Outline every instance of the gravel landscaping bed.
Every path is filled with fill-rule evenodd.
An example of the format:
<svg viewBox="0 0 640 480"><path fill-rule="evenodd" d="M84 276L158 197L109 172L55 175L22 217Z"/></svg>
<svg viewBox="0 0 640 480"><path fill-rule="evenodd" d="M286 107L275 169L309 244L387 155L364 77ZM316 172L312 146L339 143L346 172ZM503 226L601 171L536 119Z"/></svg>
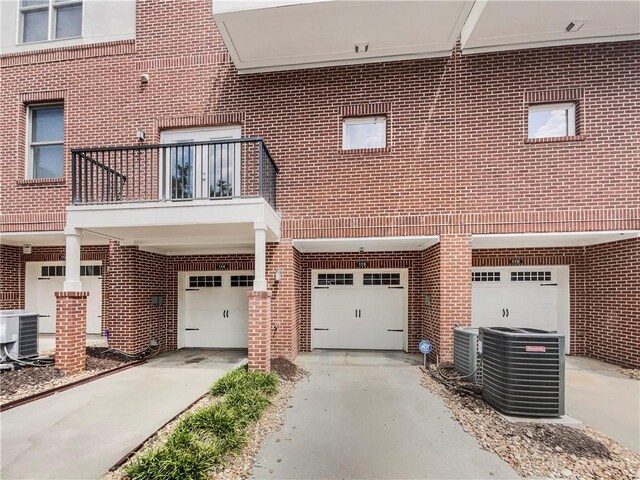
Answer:
<svg viewBox="0 0 640 480"><path fill-rule="evenodd" d="M280 379L280 386L277 394L271 399L271 403L256 422L249 426L246 432L247 441L240 452L225 458L223 464L214 468L209 478L220 480L243 480L248 478L252 473L254 458L267 435L274 430L279 430L283 421L283 413L296 382L307 374L306 372L284 358L277 358L272 360L272 371L277 374ZM194 412L222 400L218 397L207 395L153 435L132 458L116 470L105 475L101 480L123 480L128 478L125 471L126 467L143 452L163 445L180 422Z"/></svg>
<svg viewBox="0 0 640 480"><path fill-rule="evenodd" d="M628 368L621 368L620 371L625 375L631 378L636 380L640 380L640 369Z"/></svg>
<svg viewBox="0 0 640 480"><path fill-rule="evenodd" d="M452 417L461 424L464 430L475 437L482 448L495 453L508 463L523 477L632 480L640 478L640 456L620 445L604 435L586 426L577 428L556 424L522 423L510 423L475 395L461 392L451 387L445 386L426 373L421 384L432 392L441 396L452 413ZM452 370L446 370L444 375L453 376Z"/></svg>
<svg viewBox="0 0 640 480"><path fill-rule="evenodd" d="M0 405L40 393L109 371L137 360L114 352L108 352L106 347L87 347L87 358L86 363L87 367L85 371L72 375L67 375L52 365L43 367L27 367L11 371L3 371L0 375Z"/></svg>

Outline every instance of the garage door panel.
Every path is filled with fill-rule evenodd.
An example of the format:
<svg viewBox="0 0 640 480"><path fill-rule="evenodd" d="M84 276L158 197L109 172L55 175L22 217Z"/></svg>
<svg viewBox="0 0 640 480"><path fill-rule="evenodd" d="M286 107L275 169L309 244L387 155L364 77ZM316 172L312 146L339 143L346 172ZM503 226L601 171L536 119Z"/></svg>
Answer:
<svg viewBox="0 0 640 480"><path fill-rule="evenodd" d="M362 285L363 272L353 272L354 285L336 286L314 288L312 302L312 348L402 350L404 346L404 329L406 306L405 290L401 288L391 288L387 285ZM314 284L318 277L314 273Z"/></svg>
<svg viewBox="0 0 640 480"><path fill-rule="evenodd" d="M235 283L239 281L237 273L204 272L184 273L184 283L189 286L184 289L180 307L181 311L183 334L183 347L214 348L246 348L248 344L248 300L246 292L252 289L250 285L231 287L231 277L236 276ZM250 274L243 275L243 282L248 283Z"/></svg>

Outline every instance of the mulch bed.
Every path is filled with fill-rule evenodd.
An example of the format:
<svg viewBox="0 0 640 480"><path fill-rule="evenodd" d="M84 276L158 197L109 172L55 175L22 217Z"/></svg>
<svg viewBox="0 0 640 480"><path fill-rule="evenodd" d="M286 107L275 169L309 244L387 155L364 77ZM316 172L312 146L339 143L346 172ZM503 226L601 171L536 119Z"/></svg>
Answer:
<svg viewBox="0 0 640 480"><path fill-rule="evenodd" d="M422 382L423 386L432 392L439 395L450 410L454 419L459 422L464 430L475 437L481 447L498 455L524 477L587 479L602 479L631 480L640 478L640 456L622 446L603 434L586 426L577 428L559 424L519 423L509 423L477 396L442 384L425 372ZM444 370L445 375L453 376L452 370Z"/></svg>
<svg viewBox="0 0 640 480"><path fill-rule="evenodd" d="M11 371L3 371L0 375L0 405L43 392L71 383L91 377L135 361L137 360L114 352L108 352L106 347L87 347L87 370L73 375L66 375L53 365L41 367L26 367Z"/></svg>
<svg viewBox="0 0 640 480"><path fill-rule="evenodd" d="M640 368L622 368L620 369L621 373L622 373L630 378L637 380L640 380Z"/></svg>

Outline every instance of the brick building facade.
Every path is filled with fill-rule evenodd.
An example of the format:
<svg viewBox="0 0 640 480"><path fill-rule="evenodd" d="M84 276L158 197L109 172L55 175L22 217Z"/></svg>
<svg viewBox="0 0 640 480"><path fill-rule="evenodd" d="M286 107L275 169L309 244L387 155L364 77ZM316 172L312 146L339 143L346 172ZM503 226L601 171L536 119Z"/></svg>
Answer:
<svg viewBox="0 0 640 480"><path fill-rule="evenodd" d="M266 276L270 293L250 293L248 317L249 355L255 368L267 368L270 355L293 357L312 348L313 271L357 269L360 261L369 269L398 269L408 272L405 349L414 352L420 338L431 338L443 359L451 358L452 326L472 324L472 268L509 265L514 257L523 266L563 265L569 268L571 354L592 356L627 366L639 366L640 312L640 144L637 115L640 100L640 41L572 45L462 56L459 45L446 57L239 75L212 17L211 1L173 2L137 1L135 39L4 54L0 58L2 85L0 96L1 226L5 240L0 250L2 308L25 308L25 264L65 258L64 231L72 186L70 148L136 145L135 130L146 132L145 144L160 144L162 132L184 128L240 125L242 137L262 137L278 166L277 207L281 220L279 240L266 245ZM254 254L239 252L164 254L119 242L117 236L82 246L82 260L102 260L102 330L109 328L111 345L129 352L140 351L153 339L166 349L179 348L179 272L216 271L222 263L229 272L254 270ZM25 179L28 107L53 101L64 104L64 178ZM527 137L527 110L530 105L569 101L576 106L576 134L562 138L532 139ZM474 247L477 235L539 235L559 232L601 234L607 241L549 247ZM341 148L344 118L382 115L386 120L385 148L349 150ZM364 252L306 252L297 247L298 240L363 239ZM368 240L434 236L437 241L425 249L372 251ZM51 245L34 244L31 254L22 253L25 234L49 234ZM61 306L61 319L68 319L73 308ZM162 295L162 305L151 305L150 295ZM181 227L184 238L191 236L189 227ZM141 74L148 74L149 83L140 83ZM611 241L617 233L625 239Z"/></svg>

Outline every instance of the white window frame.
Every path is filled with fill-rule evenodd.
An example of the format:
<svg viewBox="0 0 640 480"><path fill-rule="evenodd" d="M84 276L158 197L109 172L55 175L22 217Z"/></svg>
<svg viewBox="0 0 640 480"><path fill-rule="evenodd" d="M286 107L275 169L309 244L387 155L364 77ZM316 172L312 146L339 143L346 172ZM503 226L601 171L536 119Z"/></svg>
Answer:
<svg viewBox="0 0 640 480"><path fill-rule="evenodd" d="M31 105L27 107L27 128L25 146L26 144L26 151L25 156L26 160L25 165L25 178L30 179L39 179L35 175L33 160L33 146L64 145L64 120L65 114L63 102L53 102L50 103ZM63 136L62 140L53 142L33 142L32 137L33 130L32 127L33 122L32 115L34 110L49 108L53 108L56 107L60 107L63 111ZM64 176L64 149L63 147L62 170L62 179Z"/></svg>
<svg viewBox="0 0 640 480"><path fill-rule="evenodd" d="M576 103L572 102L564 102L562 103L550 103L529 105L527 111L527 130L526 134L528 139L562 138L570 137L576 135L576 118L575 113L576 107ZM529 112L538 112L542 111L544 112L562 109L567 111L567 134L562 136L546 137L529 137Z"/></svg>
<svg viewBox="0 0 640 480"><path fill-rule="evenodd" d="M16 29L18 37L16 43L19 45L26 44L24 45L53 41L81 38L84 36L85 10L84 0L48 0L48 5L44 5L24 6L22 0L18 0L18 28ZM64 7L73 6L76 5L81 5L82 9L80 35L69 37L55 37L56 24L57 16L55 10ZM45 10L46 9L48 13L48 24L47 39L27 42L24 41L24 13L32 11Z"/></svg>
<svg viewBox="0 0 640 480"><path fill-rule="evenodd" d="M387 119L385 115L376 115L378 116L355 117L347 117L343 119L342 134L342 149L345 150L374 149L383 148L387 148ZM347 140L347 126L353 125L376 124L381 122L383 126L383 145L376 147L349 147Z"/></svg>

